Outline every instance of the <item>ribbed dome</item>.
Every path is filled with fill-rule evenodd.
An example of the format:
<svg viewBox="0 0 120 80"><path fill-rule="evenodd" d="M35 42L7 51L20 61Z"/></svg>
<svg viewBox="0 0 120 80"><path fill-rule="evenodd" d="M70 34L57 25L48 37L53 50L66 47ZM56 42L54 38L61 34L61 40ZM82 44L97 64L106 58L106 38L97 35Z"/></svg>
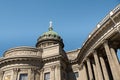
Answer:
<svg viewBox="0 0 120 80"><path fill-rule="evenodd" d="M55 36L59 36L58 33L54 32L56 31L50 30L47 32L43 33L42 37L43 36L47 36L51 35Z"/></svg>
<svg viewBox="0 0 120 80"><path fill-rule="evenodd" d="M48 31L44 33L38 38L36 46L40 43L44 43L50 41L54 41L54 43L62 43L62 48L64 45L63 44L63 40L62 39L57 32L53 31L52 24L52 22L50 22L50 25Z"/></svg>
<svg viewBox="0 0 120 80"><path fill-rule="evenodd" d="M46 40L51 39L60 40L61 41L62 40L60 36L59 36L57 32L53 31L53 28L51 27L49 27L49 31L42 34L38 39L38 41Z"/></svg>

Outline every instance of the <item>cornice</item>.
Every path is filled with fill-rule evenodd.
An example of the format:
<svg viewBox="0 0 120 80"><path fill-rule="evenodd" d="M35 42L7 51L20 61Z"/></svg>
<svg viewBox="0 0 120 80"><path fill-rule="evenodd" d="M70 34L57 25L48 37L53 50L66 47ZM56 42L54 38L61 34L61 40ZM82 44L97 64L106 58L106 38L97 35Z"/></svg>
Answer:
<svg viewBox="0 0 120 80"><path fill-rule="evenodd" d="M62 60L67 63L68 63L68 61L64 56L60 55L56 55L56 56L47 57L42 59L42 62L45 63L52 62L53 61Z"/></svg>
<svg viewBox="0 0 120 80"><path fill-rule="evenodd" d="M47 57L42 59L43 62L45 63L58 60L61 59L62 56L60 55L56 55L58 56Z"/></svg>
<svg viewBox="0 0 120 80"><path fill-rule="evenodd" d="M14 61L35 61L33 60L41 61L41 58L39 57L34 57L26 56L28 57L22 56L24 57L14 57L6 58L2 58L0 61L0 65L6 63L8 63Z"/></svg>

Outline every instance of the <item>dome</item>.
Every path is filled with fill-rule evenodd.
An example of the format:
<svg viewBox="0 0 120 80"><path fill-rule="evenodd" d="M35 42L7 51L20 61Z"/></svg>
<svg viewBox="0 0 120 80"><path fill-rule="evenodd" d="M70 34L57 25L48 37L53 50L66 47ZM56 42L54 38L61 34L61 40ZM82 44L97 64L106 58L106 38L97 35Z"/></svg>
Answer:
<svg viewBox="0 0 120 80"><path fill-rule="evenodd" d="M42 43L55 44L59 43L62 44L62 48L64 45L63 44L63 40L62 39L57 32L54 31L52 26L52 22L50 22L50 25L48 31L44 33L38 38L37 42L36 47L39 46L41 46ZM47 43L50 42L52 43Z"/></svg>
<svg viewBox="0 0 120 80"><path fill-rule="evenodd" d="M54 39L61 40L61 38L58 34L57 32L53 31L53 28L51 27L49 27L49 31L42 34L38 39L38 41L49 39Z"/></svg>

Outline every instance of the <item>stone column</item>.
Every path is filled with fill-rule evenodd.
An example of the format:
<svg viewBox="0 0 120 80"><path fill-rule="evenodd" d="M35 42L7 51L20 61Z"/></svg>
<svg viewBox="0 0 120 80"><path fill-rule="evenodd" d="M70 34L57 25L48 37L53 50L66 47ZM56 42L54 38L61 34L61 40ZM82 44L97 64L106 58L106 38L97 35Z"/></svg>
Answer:
<svg viewBox="0 0 120 80"><path fill-rule="evenodd" d="M40 72L40 80L43 80L43 75L44 69L41 69Z"/></svg>
<svg viewBox="0 0 120 80"><path fill-rule="evenodd" d="M35 72L35 70L36 69L32 68L31 69L30 68L28 72L29 76L29 80L35 80L35 74L34 76Z"/></svg>
<svg viewBox="0 0 120 80"><path fill-rule="evenodd" d="M55 80L55 67L57 66L51 66L51 80Z"/></svg>
<svg viewBox="0 0 120 80"><path fill-rule="evenodd" d="M100 62L101 64L104 77L105 80L111 80L109 78L107 69L105 63L104 59L103 58L101 54L100 56Z"/></svg>
<svg viewBox="0 0 120 80"><path fill-rule="evenodd" d="M99 61L99 59L96 51L94 51L94 55L93 53L95 63L96 65L97 74L99 75L98 78L98 80L103 80L103 77L100 64Z"/></svg>
<svg viewBox="0 0 120 80"><path fill-rule="evenodd" d="M35 80L40 80L40 74L39 70L36 70L35 73Z"/></svg>
<svg viewBox="0 0 120 80"><path fill-rule="evenodd" d="M93 80L93 75L91 65L89 58L87 60L87 64L88 70L89 80Z"/></svg>
<svg viewBox="0 0 120 80"><path fill-rule="evenodd" d="M14 68L13 71L13 80L17 80L18 73L19 69L18 68Z"/></svg>
<svg viewBox="0 0 120 80"><path fill-rule="evenodd" d="M56 75L57 79L55 80L61 80L61 66L59 65L55 66L57 67L57 77Z"/></svg>
<svg viewBox="0 0 120 80"><path fill-rule="evenodd" d="M116 68L118 72L118 73L120 77L120 64L118 60L117 54L113 48L110 48L113 59L115 64L116 64Z"/></svg>
<svg viewBox="0 0 120 80"><path fill-rule="evenodd" d="M4 80L3 79L4 72L2 71L0 71L0 80Z"/></svg>
<svg viewBox="0 0 120 80"><path fill-rule="evenodd" d="M105 41L104 46L108 60L110 67L113 77L114 80L120 80L119 76L120 77L118 74L119 73L115 73L117 72L116 67L113 61L112 55L111 54L110 49L108 45L108 41Z"/></svg>
<svg viewBox="0 0 120 80"><path fill-rule="evenodd" d="M85 64L83 62L83 66L84 76L84 80L88 80L87 70Z"/></svg>
<svg viewBox="0 0 120 80"><path fill-rule="evenodd" d="M94 73L95 79L96 80L98 80L98 77L96 68L95 64L92 64Z"/></svg>

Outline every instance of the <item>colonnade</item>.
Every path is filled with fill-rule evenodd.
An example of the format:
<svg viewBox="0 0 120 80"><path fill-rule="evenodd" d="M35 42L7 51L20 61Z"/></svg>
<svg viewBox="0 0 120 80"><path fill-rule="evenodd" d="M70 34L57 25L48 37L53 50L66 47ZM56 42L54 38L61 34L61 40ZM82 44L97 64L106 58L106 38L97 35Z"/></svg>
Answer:
<svg viewBox="0 0 120 80"><path fill-rule="evenodd" d="M115 50L112 45L109 45L108 41L105 41L102 46L103 47L102 51L98 52L98 51L97 49L92 51L92 52L86 59L83 63L83 66L86 66L84 67L85 69L83 70L86 70L86 76L87 78L85 79L90 80L120 80L120 65L118 60L116 51Z"/></svg>

